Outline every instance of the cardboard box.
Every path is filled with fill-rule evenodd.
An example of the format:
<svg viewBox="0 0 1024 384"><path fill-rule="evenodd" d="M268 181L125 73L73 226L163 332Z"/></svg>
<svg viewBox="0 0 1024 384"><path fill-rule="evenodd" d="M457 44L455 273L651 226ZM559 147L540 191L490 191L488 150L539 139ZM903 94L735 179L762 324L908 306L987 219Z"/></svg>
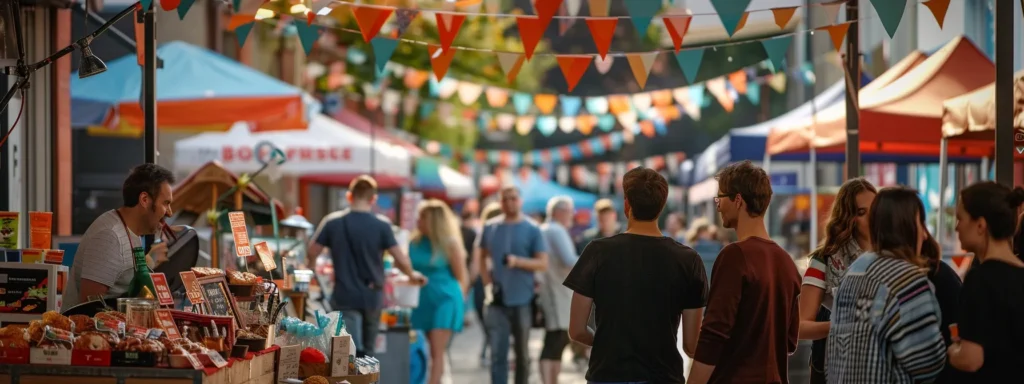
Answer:
<svg viewBox="0 0 1024 384"><path fill-rule="evenodd" d="M71 365L80 366L98 366L105 367L111 365L111 359L112 352L108 350L104 351L77 350L73 350L71 356Z"/></svg>
<svg viewBox="0 0 1024 384"><path fill-rule="evenodd" d="M0 364L29 364L30 360L30 348L0 348Z"/></svg>
<svg viewBox="0 0 1024 384"><path fill-rule="evenodd" d="M380 380L380 373L372 373L374 374L360 375L352 375L344 376L328 377L328 381L332 383L337 383L346 380L352 384L377 384Z"/></svg>
<svg viewBox="0 0 1024 384"><path fill-rule="evenodd" d="M65 349L43 348L30 348L30 364L61 365L71 365L71 350Z"/></svg>

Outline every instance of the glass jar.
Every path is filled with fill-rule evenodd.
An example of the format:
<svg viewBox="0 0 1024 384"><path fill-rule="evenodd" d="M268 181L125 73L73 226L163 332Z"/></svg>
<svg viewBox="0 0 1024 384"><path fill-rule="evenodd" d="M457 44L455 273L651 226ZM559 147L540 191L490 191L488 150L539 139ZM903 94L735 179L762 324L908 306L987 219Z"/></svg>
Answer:
<svg viewBox="0 0 1024 384"><path fill-rule="evenodd" d="M133 298L118 300L119 308L124 300L125 309L124 312L127 318L126 325L129 329L136 328L150 329L155 327L154 321L155 313L159 306L157 301L152 299Z"/></svg>

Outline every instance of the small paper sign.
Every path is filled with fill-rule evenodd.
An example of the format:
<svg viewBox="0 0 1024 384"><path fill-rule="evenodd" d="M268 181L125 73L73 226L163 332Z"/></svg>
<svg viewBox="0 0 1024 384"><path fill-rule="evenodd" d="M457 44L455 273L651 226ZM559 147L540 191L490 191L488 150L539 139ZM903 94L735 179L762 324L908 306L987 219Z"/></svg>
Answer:
<svg viewBox="0 0 1024 384"><path fill-rule="evenodd" d="M160 339L160 337L164 335L165 332L161 329L149 329L149 330L146 337L147 339L156 340Z"/></svg>
<svg viewBox="0 0 1024 384"><path fill-rule="evenodd" d="M272 252L266 242L261 242L256 244L255 244L254 248L262 263L265 271L271 271L277 268Z"/></svg>
<svg viewBox="0 0 1024 384"><path fill-rule="evenodd" d="M183 284L186 289L186 294L189 301L194 305L203 303L204 299L201 288L193 271L184 271L179 273Z"/></svg>
<svg viewBox="0 0 1024 384"><path fill-rule="evenodd" d="M167 279L165 273L151 273L151 277L154 284L155 292L160 306L171 306L174 304L174 300L168 285Z"/></svg>
<svg viewBox="0 0 1024 384"><path fill-rule="evenodd" d="M222 368L228 365L228 363L218 352L214 351L207 351L206 354L217 368Z"/></svg>
<svg viewBox="0 0 1024 384"><path fill-rule="evenodd" d="M248 257L253 256L246 225L245 216L244 212L229 212L228 216L236 250L237 257Z"/></svg>
<svg viewBox="0 0 1024 384"><path fill-rule="evenodd" d="M281 347L277 367L278 376L281 380L298 378L299 373L300 355L300 345L289 346Z"/></svg>
<svg viewBox="0 0 1024 384"><path fill-rule="evenodd" d="M46 250L44 254L44 263L48 264L52 264L59 265L63 264L64 256L64 250Z"/></svg>
<svg viewBox="0 0 1024 384"><path fill-rule="evenodd" d="M194 355L190 353L183 354L189 362L192 367L196 370L200 370L205 368L201 361Z"/></svg>
<svg viewBox="0 0 1024 384"><path fill-rule="evenodd" d="M155 313L157 324L166 334L168 338L172 340L179 339L181 336L169 310L157 310Z"/></svg>

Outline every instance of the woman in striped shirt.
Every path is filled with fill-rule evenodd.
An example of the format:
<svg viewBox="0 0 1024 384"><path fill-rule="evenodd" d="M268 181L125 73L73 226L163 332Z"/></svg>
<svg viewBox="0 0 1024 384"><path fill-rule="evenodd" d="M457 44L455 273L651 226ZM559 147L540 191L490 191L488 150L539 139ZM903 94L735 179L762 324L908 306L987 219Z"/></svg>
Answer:
<svg viewBox="0 0 1024 384"><path fill-rule="evenodd" d="M825 384L824 366L826 337L829 331L829 312L833 303L833 293L845 273L847 267L865 250L870 248L870 238L867 218L869 209L877 191L871 183L862 178L855 178L844 183L839 190L825 228L826 235L823 244L810 255L810 262L803 278L800 297L800 340L814 340L810 364L811 372L811 384Z"/></svg>
<svg viewBox="0 0 1024 384"><path fill-rule="evenodd" d="M939 303L927 277L927 261L921 256L922 246L929 236L922 219L923 206L915 190L901 187L882 189L877 195L869 212L869 223L873 252L864 253L848 269L836 293L827 345L826 374L829 383L910 383L933 382L943 369L945 362L945 347L940 328L941 317Z"/></svg>

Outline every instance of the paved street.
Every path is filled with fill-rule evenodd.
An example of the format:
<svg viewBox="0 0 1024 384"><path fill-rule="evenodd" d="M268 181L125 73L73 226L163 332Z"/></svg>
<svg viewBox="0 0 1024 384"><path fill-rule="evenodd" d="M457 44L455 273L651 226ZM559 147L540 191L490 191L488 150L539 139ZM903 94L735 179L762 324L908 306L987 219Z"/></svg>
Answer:
<svg viewBox="0 0 1024 384"><path fill-rule="evenodd" d="M451 380L446 382L453 384L483 384L490 383L489 368L481 366L479 355L484 338L479 324L475 323L468 327L460 334L455 336L453 343L450 349L450 364ZM543 342L543 330L532 330L529 344L531 361L531 384L541 384L537 362ZM577 370L571 359L571 353L567 351L564 356L563 371L559 378L559 384L585 384L584 373ZM510 383L515 375L510 372Z"/></svg>

